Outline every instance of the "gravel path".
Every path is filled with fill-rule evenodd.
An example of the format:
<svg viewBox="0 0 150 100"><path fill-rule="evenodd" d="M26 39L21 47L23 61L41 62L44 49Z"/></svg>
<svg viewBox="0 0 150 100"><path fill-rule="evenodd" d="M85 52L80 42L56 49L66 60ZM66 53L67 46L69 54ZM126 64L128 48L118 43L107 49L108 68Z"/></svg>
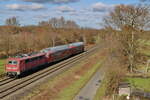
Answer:
<svg viewBox="0 0 150 100"><path fill-rule="evenodd" d="M89 81L81 90L73 100L93 100L94 96L95 96L97 91L101 84L101 80L103 79L104 75L104 69L102 68L100 68L93 76Z"/></svg>

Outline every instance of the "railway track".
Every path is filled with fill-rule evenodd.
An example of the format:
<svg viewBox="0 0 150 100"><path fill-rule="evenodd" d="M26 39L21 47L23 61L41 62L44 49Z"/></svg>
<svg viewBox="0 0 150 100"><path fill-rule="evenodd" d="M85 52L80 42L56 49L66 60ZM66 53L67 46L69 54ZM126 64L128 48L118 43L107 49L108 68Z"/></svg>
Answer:
<svg viewBox="0 0 150 100"><path fill-rule="evenodd" d="M4 85L15 80L15 78L8 78L10 77L6 78L2 80L0 80L0 86Z"/></svg>
<svg viewBox="0 0 150 100"><path fill-rule="evenodd" d="M2 74L0 77L2 77L2 79L0 79L0 86L8 84L10 82L14 81L16 79L14 78L10 78L5 75L7 74Z"/></svg>
<svg viewBox="0 0 150 100"><path fill-rule="evenodd" d="M0 80L0 83L5 81L9 79L9 77L2 77L4 78Z"/></svg>
<svg viewBox="0 0 150 100"><path fill-rule="evenodd" d="M4 78L0 79L0 87L4 85L8 84L8 83L13 81L17 79L13 78L10 78L8 77L4 74L3 73L3 77Z"/></svg>
<svg viewBox="0 0 150 100"><path fill-rule="evenodd" d="M17 91L18 90L19 90L26 87L27 86L37 81L38 80L42 79L42 78L47 76L59 70L61 70L67 66L72 65L80 61L86 57L91 55L92 53L96 52L99 47L98 45L97 47L95 47L85 52L71 58L61 62L57 64L53 65L52 66L45 69L37 72L26 77L24 77L20 79L6 79L2 80L4 81L0 80L0 99L2 99Z"/></svg>

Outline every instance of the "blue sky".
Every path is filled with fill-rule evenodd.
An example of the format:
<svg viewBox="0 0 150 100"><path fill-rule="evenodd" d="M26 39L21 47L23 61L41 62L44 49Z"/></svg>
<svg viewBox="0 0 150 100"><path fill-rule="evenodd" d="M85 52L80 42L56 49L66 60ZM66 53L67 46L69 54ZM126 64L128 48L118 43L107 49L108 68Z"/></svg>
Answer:
<svg viewBox="0 0 150 100"><path fill-rule="evenodd" d="M36 24L40 21L45 20L45 21L53 17L60 17L62 16L66 18L64 19L70 19L75 21L81 26L86 27L99 28L102 26L98 23L101 23L104 16L105 17L111 9L113 9L114 6L120 4L137 4L138 2L138 0L0 0L0 25L4 25L6 19L14 16L18 18L22 26L23 25L31 25Z"/></svg>

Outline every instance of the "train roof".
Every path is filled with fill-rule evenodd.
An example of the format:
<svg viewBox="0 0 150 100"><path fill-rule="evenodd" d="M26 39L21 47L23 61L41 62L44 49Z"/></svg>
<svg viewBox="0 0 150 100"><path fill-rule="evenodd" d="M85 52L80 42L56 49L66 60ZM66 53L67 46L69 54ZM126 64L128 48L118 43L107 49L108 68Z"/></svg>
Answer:
<svg viewBox="0 0 150 100"><path fill-rule="evenodd" d="M23 54L19 54L13 57L17 58L20 58L32 56L36 55L40 52L31 52L33 53Z"/></svg>
<svg viewBox="0 0 150 100"><path fill-rule="evenodd" d="M77 43L73 43L65 45L58 46L54 47L50 47L42 50L39 52L45 52L43 53L52 52L53 53L61 50L65 50L69 48L69 46L77 46L84 45L84 43L82 42L75 42Z"/></svg>
<svg viewBox="0 0 150 100"><path fill-rule="evenodd" d="M60 46L52 47L41 50L41 52L45 52L45 53L50 51L51 52L56 52L61 50L65 50L68 49L68 45L62 45Z"/></svg>
<svg viewBox="0 0 150 100"><path fill-rule="evenodd" d="M33 53L23 54L19 54L15 56L10 57L9 60L22 60L27 59L31 57L41 56L45 54L44 53L36 52L31 52Z"/></svg>
<svg viewBox="0 0 150 100"><path fill-rule="evenodd" d="M38 56L43 55L48 52L52 52L53 53L58 51L65 50L69 49L69 46L77 46L84 45L84 43L82 42L78 42L69 44L65 45L62 45L54 47L50 47L42 50L39 52L34 52L26 54L19 54L8 59L20 60L25 59L32 57L36 56L34 57Z"/></svg>
<svg viewBox="0 0 150 100"><path fill-rule="evenodd" d="M75 42L77 43L72 43L68 45L70 46L77 46L84 45L84 42Z"/></svg>

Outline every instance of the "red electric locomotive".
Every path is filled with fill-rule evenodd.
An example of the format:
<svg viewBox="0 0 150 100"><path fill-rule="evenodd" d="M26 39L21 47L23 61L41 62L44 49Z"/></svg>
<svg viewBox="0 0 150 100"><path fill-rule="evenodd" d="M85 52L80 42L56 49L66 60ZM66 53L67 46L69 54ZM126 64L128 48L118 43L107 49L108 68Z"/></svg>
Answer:
<svg viewBox="0 0 150 100"><path fill-rule="evenodd" d="M54 62L59 61L72 55L74 55L80 53L84 51L84 43L82 42L76 42L78 43L74 43L66 45L59 46L47 48L40 51L40 52L28 54L24 54L18 55L14 57L8 58L8 63L6 65L6 71L7 75L13 77L11 76L15 77L13 76L18 76L24 72L32 69L42 65Z"/></svg>
<svg viewBox="0 0 150 100"><path fill-rule="evenodd" d="M18 55L14 57L12 57L8 59L8 63L6 65L6 71L8 76L17 76L26 71L41 65L44 65L47 61L47 60L44 53L37 53L35 54L26 54Z"/></svg>

